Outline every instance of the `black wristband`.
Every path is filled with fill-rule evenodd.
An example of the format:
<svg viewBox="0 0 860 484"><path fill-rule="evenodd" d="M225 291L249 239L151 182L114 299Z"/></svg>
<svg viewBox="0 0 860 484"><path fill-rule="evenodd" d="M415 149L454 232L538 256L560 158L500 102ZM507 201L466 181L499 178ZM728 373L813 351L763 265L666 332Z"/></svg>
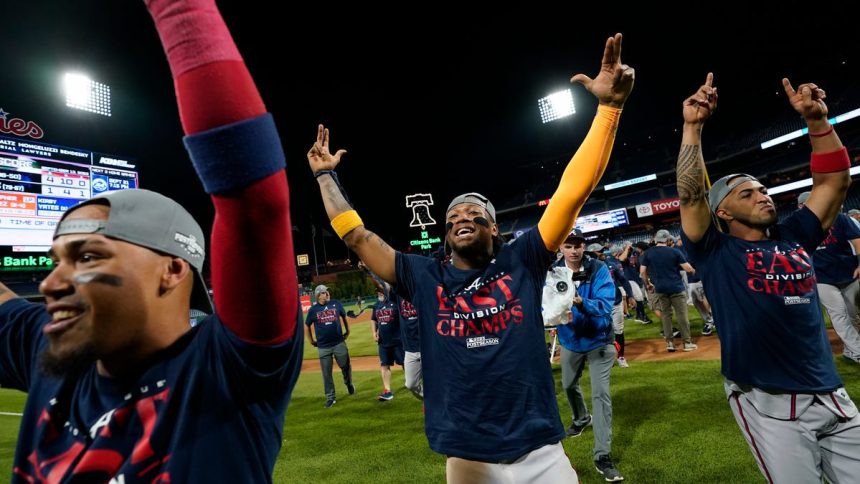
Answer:
<svg viewBox="0 0 860 484"><path fill-rule="evenodd" d="M323 175L328 174L332 176L333 178L335 177L334 172L335 174L334 170L320 170L314 173L315 178L318 178Z"/></svg>

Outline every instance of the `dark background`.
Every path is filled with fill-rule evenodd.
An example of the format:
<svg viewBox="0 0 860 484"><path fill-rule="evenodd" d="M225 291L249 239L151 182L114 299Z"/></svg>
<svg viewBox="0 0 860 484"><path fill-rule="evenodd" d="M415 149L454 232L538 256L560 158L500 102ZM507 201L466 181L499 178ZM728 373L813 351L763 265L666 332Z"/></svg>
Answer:
<svg viewBox="0 0 860 484"><path fill-rule="evenodd" d="M297 253L311 252L311 226L328 227L318 190L304 159L320 121L331 127L333 148L349 149L338 173L366 225L401 249L419 232L408 227L411 216L403 197L418 192L434 194L433 216L440 221L451 196L474 190L499 201L543 177L559 173L589 127L596 103L580 85L573 88L578 114L566 120L542 125L536 100L567 85L577 71L596 76L605 39L617 31L624 33L623 61L636 68L636 85L624 113L608 174L623 178L624 163L648 164L649 147L678 150L681 101L698 87L711 69L720 93L719 109L705 131L705 149L773 119L792 115L779 81L786 75L796 84L814 80L830 93L857 89L857 26L845 9L824 2L765 5L753 13L743 4L720 4L702 11L682 11L655 2L631 12L609 2L601 8L520 6L503 10L473 6L420 3L344 9L331 5L249 1L218 4L270 110L274 114L286 149ZM184 152L170 74L156 34L142 3L129 0L93 0L77 2L4 2L0 8L4 49L0 83L0 106L11 115L39 123L47 133L41 141L131 157L138 162L142 187L161 192L185 204L206 228L213 212ZM59 85L63 72L78 69L112 88L113 116L109 118L66 108ZM335 237L325 240L328 259L346 258L347 251ZM431 235L441 236L441 226L434 227Z"/></svg>

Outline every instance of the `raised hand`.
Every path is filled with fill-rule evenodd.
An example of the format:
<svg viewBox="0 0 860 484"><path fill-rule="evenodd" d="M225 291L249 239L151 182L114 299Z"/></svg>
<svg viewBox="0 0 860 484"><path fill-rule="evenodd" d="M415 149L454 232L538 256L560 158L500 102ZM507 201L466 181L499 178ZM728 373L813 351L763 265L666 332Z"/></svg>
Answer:
<svg viewBox="0 0 860 484"><path fill-rule="evenodd" d="M632 90L634 82L634 69L621 63L622 34L618 33L613 37L608 38L605 46L599 74L593 79L582 73L576 74L569 80L573 83L580 83L599 100L600 104L606 104L620 109Z"/></svg>
<svg viewBox="0 0 860 484"><path fill-rule="evenodd" d="M317 139L307 154L307 156L312 172L316 173L321 170L333 170L339 164L341 157L348 152L342 149L337 151L333 156L329 149L329 130L321 124L318 127Z"/></svg>
<svg viewBox="0 0 860 484"><path fill-rule="evenodd" d="M683 114L684 122L690 124L703 124L711 115L716 108L718 99L717 88L713 87L713 73L708 73L704 84L691 96L686 99L683 103Z"/></svg>
<svg viewBox="0 0 860 484"><path fill-rule="evenodd" d="M785 91L793 108L807 120L819 120L827 117L828 109L823 100L827 97L825 91L813 83L808 83L799 85L797 91L793 88L790 82L787 78L783 78L782 81Z"/></svg>

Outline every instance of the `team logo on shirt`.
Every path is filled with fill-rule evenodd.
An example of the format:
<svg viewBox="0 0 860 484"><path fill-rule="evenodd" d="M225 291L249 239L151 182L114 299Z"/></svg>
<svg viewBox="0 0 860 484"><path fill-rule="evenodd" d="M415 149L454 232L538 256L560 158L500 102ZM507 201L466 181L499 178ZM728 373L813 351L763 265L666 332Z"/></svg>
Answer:
<svg viewBox="0 0 860 484"><path fill-rule="evenodd" d="M126 476L117 473L123 467L134 472L135 480L151 482L170 482L170 475L160 469L171 457L156 449L152 439L152 433L167 407L167 402L170 391L164 379L142 386L125 396L126 405L108 411L87 429L75 427L67 418L69 412L68 403L54 398L49 402L49 406L43 409L36 424L37 444L26 460L31 466L14 468L12 473L25 482L53 482L82 480L100 482L125 482ZM131 435L136 441L129 441Z"/></svg>
<svg viewBox="0 0 860 484"><path fill-rule="evenodd" d="M417 318L418 314L412 303L404 299L400 298L399 303L399 311L401 316L406 319L412 319Z"/></svg>
<svg viewBox="0 0 860 484"><path fill-rule="evenodd" d="M497 335L511 327L521 324L523 320L523 310L519 299L513 297L512 287L513 277L501 272L487 279L478 280L453 296L447 295L441 285L437 286L438 309L436 331L440 336L466 338L466 348L477 348L499 344Z"/></svg>
<svg viewBox="0 0 860 484"><path fill-rule="evenodd" d="M375 314L374 314L376 321L380 324L387 324L391 322L394 316L394 309L391 307L383 307L375 310Z"/></svg>
<svg viewBox="0 0 860 484"><path fill-rule="evenodd" d="M839 240L833 235L833 227L831 227L828 232L827 236L815 250L820 250L825 249L829 246L831 246L839 244Z"/></svg>
<svg viewBox="0 0 860 484"><path fill-rule="evenodd" d="M787 250L781 250L778 246L772 251L760 248L748 250L745 255L745 267L749 276L747 283L748 288L754 292L783 296L785 305L807 304L809 295L814 292L816 281L811 259L807 252L800 246Z"/></svg>

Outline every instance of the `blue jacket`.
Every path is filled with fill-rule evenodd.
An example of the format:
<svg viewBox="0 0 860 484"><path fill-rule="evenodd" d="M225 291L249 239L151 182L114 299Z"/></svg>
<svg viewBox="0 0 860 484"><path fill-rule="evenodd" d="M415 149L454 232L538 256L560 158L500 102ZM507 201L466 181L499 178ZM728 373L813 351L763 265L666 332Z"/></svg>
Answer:
<svg viewBox="0 0 860 484"><path fill-rule="evenodd" d="M557 330L560 344L568 350L580 353L585 353L614 342L611 313L614 305L616 288L607 266L602 262L586 255L582 262L587 274L586 280L580 283L577 292L582 299L581 307L574 306L571 308L573 317L570 323L558 326ZM565 263L563 259L556 264L561 265Z"/></svg>

